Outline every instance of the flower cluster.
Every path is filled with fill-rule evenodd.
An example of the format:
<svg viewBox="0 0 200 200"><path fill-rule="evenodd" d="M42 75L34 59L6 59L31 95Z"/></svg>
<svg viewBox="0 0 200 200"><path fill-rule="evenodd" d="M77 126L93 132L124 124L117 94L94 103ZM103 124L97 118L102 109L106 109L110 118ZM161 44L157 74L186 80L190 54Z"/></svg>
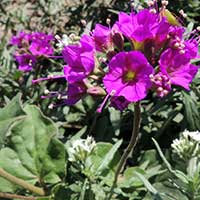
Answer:
<svg viewBox="0 0 200 200"><path fill-rule="evenodd" d="M48 56L53 54L53 49L51 45L51 40L52 42L54 38L53 35L47 35L43 33L39 32L30 33L20 32L17 36L13 36L11 39L10 44L12 45L16 45L17 47L16 52L15 50L14 56L19 66L18 65L19 70L24 71L31 71L37 63L39 59L45 56Z"/></svg>
<svg viewBox="0 0 200 200"><path fill-rule="evenodd" d="M89 136L85 139L80 139L73 141L72 141L71 145L68 149L69 159L69 161L74 162L81 162L83 164L87 158L92 152L94 149L96 145L96 143L92 137Z"/></svg>
<svg viewBox="0 0 200 200"><path fill-rule="evenodd" d="M64 68L64 73L69 84L68 102L74 103L77 101L92 88L100 88L105 89L107 94L111 96L111 105L121 110L123 110L129 103L138 101L145 98L150 90L154 90L159 97L165 97L171 90L173 85L177 85L189 90L189 85L196 74L198 70L197 66L191 65L191 59L197 58L198 50L198 37L195 32L188 37L190 39L185 39L185 29L171 13L166 7L166 2L161 2L164 4L160 10L156 9L157 5L152 4L150 8L139 11L141 12L127 14L123 12L119 13L118 21L112 26L107 27L97 23L90 35L82 35L79 45L69 45L64 48L63 53L64 58L67 64ZM99 94L102 94L102 90L99 90ZM73 91L71 85L73 83Z"/></svg>
<svg viewBox="0 0 200 200"><path fill-rule="evenodd" d="M182 87L189 91L189 86L198 71L198 67L191 64L191 60L198 57L198 43L199 41L198 30L192 31L189 35L185 34L185 29L166 7L168 1L162 1L162 7L158 9L157 1L152 1L149 8L141 10L137 13L132 11L130 14L119 12L118 19L111 27L110 19L107 20L108 27L100 24L96 25L89 35L82 35L79 43L64 45L62 52L63 59L66 63L63 72L68 84L67 96L65 93L65 102L69 105L74 104L87 94L95 96L106 96L99 111L103 108L107 100L110 99L110 105L118 109L122 110L127 107L129 103L140 101L145 98L150 91L154 91L160 97L166 96L172 89L174 85ZM31 64L35 64L35 55L50 54L53 52L46 49L47 45L50 40L51 36L45 36L44 44L38 52L38 41L27 39L27 35L22 33L19 37L13 38L12 43L21 46L25 46L21 44L31 43L28 50L31 54L25 54ZM30 69L29 64L27 65L23 64L20 68Z"/></svg>
<svg viewBox="0 0 200 200"><path fill-rule="evenodd" d="M200 141L200 132L198 131L191 132L186 130L181 134L179 139L175 139L173 142L171 146L173 150L173 152L177 154L178 156L186 161L187 161L193 157L199 156L200 150L199 151Z"/></svg>

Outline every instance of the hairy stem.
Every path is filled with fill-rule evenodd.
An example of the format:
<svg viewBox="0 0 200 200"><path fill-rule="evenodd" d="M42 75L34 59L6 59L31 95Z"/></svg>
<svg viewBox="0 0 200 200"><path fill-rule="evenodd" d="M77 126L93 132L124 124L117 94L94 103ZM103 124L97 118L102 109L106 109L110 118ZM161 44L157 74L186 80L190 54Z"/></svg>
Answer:
<svg viewBox="0 0 200 200"><path fill-rule="evenodd" d="M12 175L4 170L5 169L0 168L0 176L6 179L11 182L21 186L26 189L34 193L42 196L46 194L45 193L43 189L35 186L31 184L30 184L23 180Z"/></svg>
<svg viewBox="0 0 200 200"><path fill-rule="evenodd" d="M36 200L40 197L29 196L26 196L14 194L0 192L0 198L13 199L17 199L32 200Z"/></svg>
<svg viewBox="0 0 200 200"><path fill-rule="evenodd" d="M140 103L141 102L136 102L134 106L134 116L133 127L132 132L131 139L121 158L117 167L115 174L114 180L108 197L107 200L110 200L113 194L115 188L117 184L118 177L130 153L134 148L137 142L139 131L141 118Z"/></svg>

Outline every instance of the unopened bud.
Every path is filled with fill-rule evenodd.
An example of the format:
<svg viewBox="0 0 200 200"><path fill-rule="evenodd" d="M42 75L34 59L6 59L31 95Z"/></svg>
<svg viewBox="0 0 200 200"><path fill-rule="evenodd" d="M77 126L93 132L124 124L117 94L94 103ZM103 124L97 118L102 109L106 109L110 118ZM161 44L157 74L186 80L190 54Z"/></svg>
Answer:
<svg viewBox="0 0 200 200"><path fill-rule="evenodd" d="M130 5L133 9L135 6L134 1L133 3L132 1Z"/></svg>
<svg viewBox="0 0 200 200"><path fill-rule="evenodd" d="M59 101L62 97L62 95L60 94L58 94L57 99L59 99Z"/></svg>
<svg viewBox="0 0 200 200"><path fill-rule="evenodd" d="M80 21L83 26L86 26L87 23L86 20L82 19Z"/></svg>
<svg viewBox="0 0 200 200"><path fill-rule="evenodd" d="M166 0L162 0L162 6L166 7L167 6L169 2Z"/></svg>
<svg viewBox="0 0 200 200"><path fill-rule="evenodd" d="M53 109L54 108L54 104L50 104L48 107L49 109Z"/></svg>
<svg viewBox="0 0 200 200"><path fill-rule="evenodd" d="M111 22L111 19L109 18L108 19L107 17L106 22L109 26Z"/></svg>
<svg viewBox="0 0 200 200"><path fill-rule="evenodd" d="M163 92L164 96L168 94L170 92L167 90L163 90Z"/></svg>
<svg viewBox="0 0 200 200"><path fill-rule="evenodd" d="M114 96L116 92L116 90L112 90L110 94L110 96Z"/></svg>
<svg viewBox="0 0 200 200"><path fill-rule="evenodd" d="M55 77L51 74L49 75L48 76L49 80L50 79Z"/></svg>
<svg viewBox="0 0 200 200"><path fill-rule="evenodd" d="M55 39L59 41L61 40L61 37L59 35L55 35Z"/></svg>
<svg viewBox="0 0 200 200"><path fill-rule="evenodd" d="M181 48L185 48L185 44L183 43L181 43L180 46Z"/></svg>
<svg viewBox="0 0 200 200"><path fill-rule="evenodd" d="M154 5L154 1L150 0L152 1L148 1L147 3L149 7L152 7Z"/></svg>
<svg viewBox="0 0 200 200"><path fill-rule="evenodd" d="M157 12L155 8L151 8L153 9L150 9L150 12L154 14L156 14L156 12Z"/></svg>
<svg viewBox="0 0 200 200"><path fill-rule="evenodd" d="M124 39L121 33L117 32L113 34L112 38L113 42L119 50L123 50L124 46Z"/></svg>
<svg viewBox="0 0 200 200"><path fill-rule="evenodd" d="M162 92L163 90L163 88L162 87L158 87L157 90L158 92Z"/></svg>
<svg viewBox="0 0 200 200"><path fill-rule="evenodd" d="M91 95L96 95L94 96L98 95L101 96L105 96L106 94L105 90L102 88L98 86L94 86L96 87L91 87L87 89L87 93Z"/></svg>
<svg viewBox="0 0 200 200"><path fill-rule="evenodd" d="M72 32L69 36L70 39L73 40L75 40L73 39L77 36L73 33Z"/></svg>
<svg viewBox="0 0 200 200"><path fill-rule="evenodd" d="M180 44L177 42L174 44L175 49L176 48L178 48Z"/></svg>
<svg viewBox="0 0 200 200"><path fill-rule="evenodd" d="M150 74L149 77L151 80L154 80L154 75L152 74Z"/></svg>
<svg viewBox="0 0 200 200"><path fill-rule="evenodd" d="M184 51L183 49L178 52L181 54L185 54L185 49Z"/></svg>
<svg viewBox="0 0 200 200"><path fill-rule="evenodd" d="M183 17L184 18L188 17L187 16L187 14L182 10L179 11L179 12Z"/></svg>
<svg viewBox="0 0 200 200"><path fill-rule="evenodd" d="M143 10L143 8L140 4L138 7L138 10Z"/></svg>
<svg viewBox="0 0 200 200"><path fill-rule="evenodd" d="M45 89L44 92L45 95L47 95L51 92L47 89Z"/></svg>

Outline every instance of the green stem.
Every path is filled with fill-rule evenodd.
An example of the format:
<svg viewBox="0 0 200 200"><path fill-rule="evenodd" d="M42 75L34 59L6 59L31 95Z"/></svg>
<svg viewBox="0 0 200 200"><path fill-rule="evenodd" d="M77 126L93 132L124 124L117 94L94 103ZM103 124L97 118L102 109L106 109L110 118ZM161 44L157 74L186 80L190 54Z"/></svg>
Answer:
<svg viewBox="0 0 200 200"><path fill-rule="evenodd" d="M118 177L130 153L134 148L137 142L139 131L141 118L140 103L141 102L136 102L134 106L134 117L132 133L131 139L121 158L117 167L117 171L116 169L114 180L108 197L107 200L109 200L111 199L115 188L117 184Z"/></svg>
<svg viewBox="0 0 200 200"><path fill-rule="evenodd" d="M8 193L0 192L0 198L13 199L17 199L32 200L36 200L40 198L42 197L29 196L25 196L16 194L12 194ZM45 197L48 198L48 196Z"/></svg>
<svg viewBox="0 0 200 200"><path fill-rule="evenodd" d="M42 196L46 194L45 193L44 190L40 188L28 183L25 181L10 174L4 170L5 169L0 168L0 176L6 179L11 182L21 186L26 189L32 192Z"/></svg>

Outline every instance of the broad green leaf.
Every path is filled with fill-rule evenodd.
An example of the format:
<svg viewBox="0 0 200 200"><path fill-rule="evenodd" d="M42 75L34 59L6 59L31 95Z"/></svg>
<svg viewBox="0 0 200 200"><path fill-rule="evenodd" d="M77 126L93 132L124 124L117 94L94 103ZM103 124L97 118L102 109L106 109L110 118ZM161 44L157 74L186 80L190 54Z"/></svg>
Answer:
<svg viewBox="0 0 200 200"><path fill-rule="evenodd" d="M0 149L1 149L7 135L8 135L9 129L13 123L25 117L25 113L22 108L20 100L20 96L19 94L9 102L9 104L4 107L5 108L0 109Z"/></svg>
<svg viewBox="0 0 200 200"><path fill-rule="evenodd" d="M152 185L154 186L153 187L161 194L163 199L170 200L188 200L188 198L178 190L174 187L168 187L167 184L161 183L156 183ZM147 196L143 199L146 200L150 200L153 198L151 197L152 198L147 198ZM149 194L148 196L150 196Z"/></svg>
<svg viewBox="0 0 200 200"><path fill-rule="evenodd" d="M95 195L95 200L105 200L106 198L106 196L102 186L98 184L93 184L91 187L92 190Z"/></svg>
<svg viewBox="0 0 200 200"><path fill-rule="evenodd" d="M120 157L118 151L117 153L118 146L119 146L121 142L118 143L113 146L112 144L108 143L99 142L94 149L90 155L86 160L85 166L86 166L87 173L90 174L91 177L102 176L104 177L104 181L106 181L108 180L110 184L112 184L112 180L114 176L114 171L119 161ZM107 162L105 159L106 156L109 160ZM104 163L103 165L101 164Z"/></svg>
<svg viewBox="0 0 200 200"><path fill-rule="evenodd" d="M121 145L122 144L122 140L120 140L115 144L114 144L107 154L105 156L100 165L97 169L97 173L101 174L104 170L108 169L109 165L114 158L115 155L117 151Z"/></svg>
<svg viewBox="0 0 200 200"><path fill-rule="evenodd" d="M139 172L141 174L145 174L145 171L142 169L138 167L130 167L125 170L124 175L120 182L119 183L120 187L125 188L140 187L144 186L143 185L142 181L135 175L135 172Z"/></svg>
<svg viewBox="0 0 200 200"><path fill-rule="evenodd" d="M58 140L54 137L57 135L57 129L53 122L49 118L45 117L37 107L27 105L24 110L27 114L26 118L23 119L15 123L11 129L10 143L10 147L4 148L0 151L0 167L17 177L21 178L28 181L32 183L56 183L60 181L65 175L65 149L63 144ZM0 192L2 185L0 181Z"/></svg>

